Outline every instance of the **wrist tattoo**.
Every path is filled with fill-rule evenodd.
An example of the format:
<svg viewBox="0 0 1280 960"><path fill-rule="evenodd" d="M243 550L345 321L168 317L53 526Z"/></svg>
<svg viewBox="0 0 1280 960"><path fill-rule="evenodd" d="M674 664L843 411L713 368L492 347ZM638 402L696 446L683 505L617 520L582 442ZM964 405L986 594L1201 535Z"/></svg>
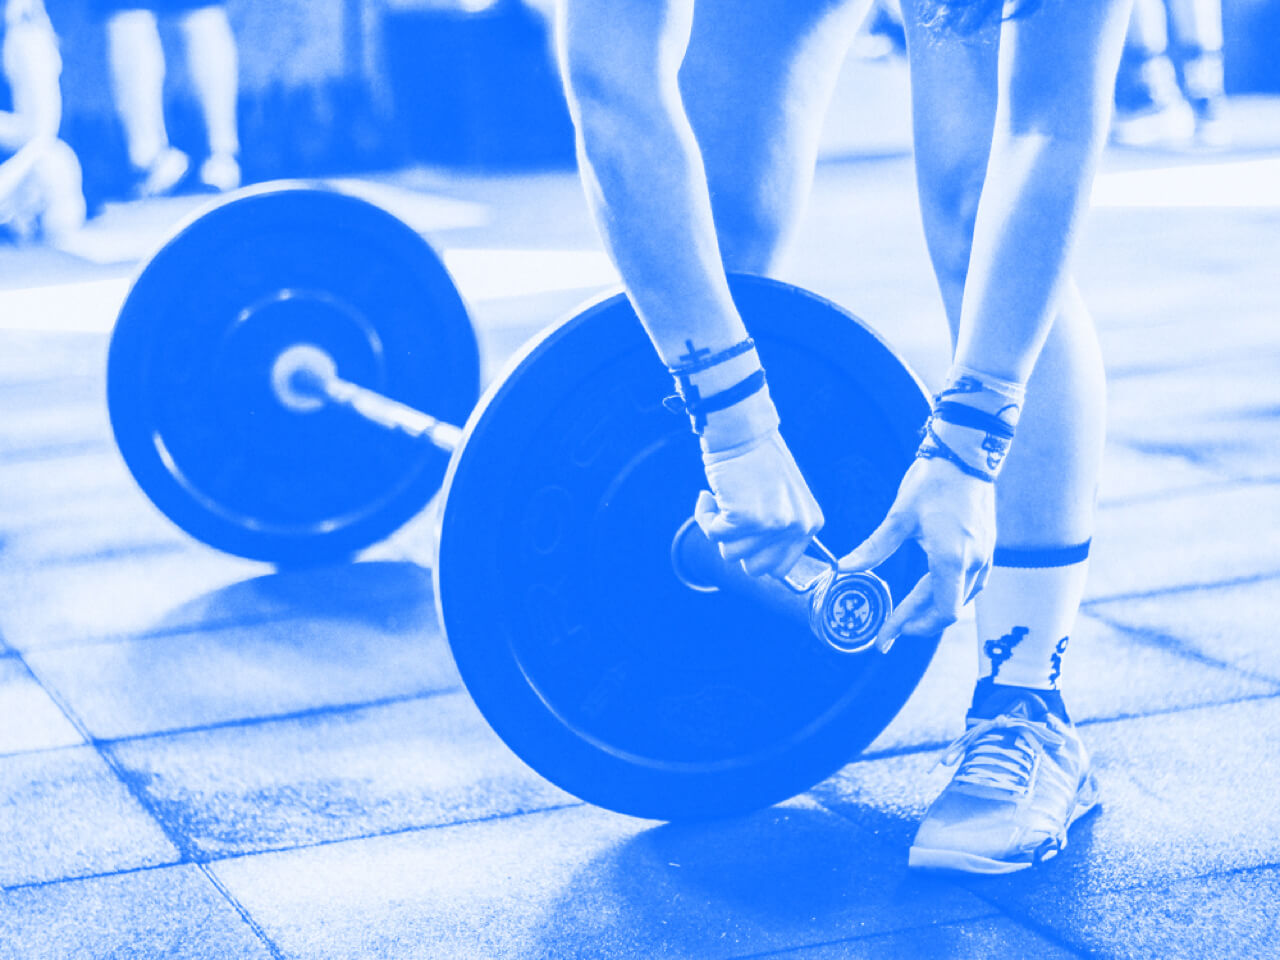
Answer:
<svg viewBox="0 0 1280 960"><path fill-rule="evenodd" d="M725 349L714 353L708 348L697 348L691 339L685 342L686 352L678 357L676 365L667 368L674 377L685 378L704 371L755 349L755 341L749 337Z"/></svg>

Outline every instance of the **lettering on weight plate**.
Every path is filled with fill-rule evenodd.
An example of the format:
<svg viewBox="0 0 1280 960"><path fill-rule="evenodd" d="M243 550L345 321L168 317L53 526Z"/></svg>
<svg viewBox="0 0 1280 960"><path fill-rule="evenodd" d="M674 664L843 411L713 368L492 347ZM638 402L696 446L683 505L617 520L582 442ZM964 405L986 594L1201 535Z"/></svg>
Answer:
<svg viewBox="0 0 1280 960"><path fill-rule="evenodd" d="M553 553L563 542L573 507L573 498L569 491L561 486L552 484L540 488L531 496L525 509L521 525L523 542L530 551L543 556Z"/></svg>
<svg viewBox="0 0 1280 960"><path fill-rule="evenodd" d="M583 625L570 622L558 589L552 585L539 583L529 586L525 596L525 605L528 616L528 635L539 647L556 647L582 634L586 629Z"/></svg>

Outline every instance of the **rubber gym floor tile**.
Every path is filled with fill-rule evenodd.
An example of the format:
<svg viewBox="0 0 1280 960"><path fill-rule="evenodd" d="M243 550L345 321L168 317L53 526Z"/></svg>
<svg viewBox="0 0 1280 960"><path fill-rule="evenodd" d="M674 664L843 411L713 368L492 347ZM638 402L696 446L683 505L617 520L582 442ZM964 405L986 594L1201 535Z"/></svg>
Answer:
<svg viewBox="0 0 1280 960"><path fill-rule="evenodd" d="M106 366L107 338L100 334L5 329L0 331L0 382L7 384L22 384L65 377L76 378L90 377L102 379ZM13 249L6 249L5 264L12 262ZM30 287L30 275L21 286Z"/></svg>
<svg viewBox="0 0 1280 960"><path fill-rule="evenodd" d="M47 568L57 565L139 554L173 554L186 551L190 545L190 538L142 500L140 495L123 491L115 496L98 494L64 506L54 514L41 515L35 512L6 525L7 543L2 558L4 567Z"/></svg>
<svg viewBox="0 0 1280 960"><path fill-rule="evenodd" d="M48 881L171 863L178 859L177 851L152 819L94 750L84 747L0 757L0 886Z"/></svg>
<svg viewBox="0 0 1280 960"><path fill-rule="evenodd" d="M389 627L386 619L291 619L244 626L28 653L32 669L74 711L94 737L108 739L415 695L454 688L459 682L451 657L428 609Z"/></svg>
<svg viewBox="0 0 1280 960"><path fill-rule="evenodd" d="M220 592L266 569L260 564L237 559L194 545L185 551L102 558L90 562L44 568L13 568L0 577L0 625L11 648L25 650L161 631L166 632L199 627L210 606L215 605Z"/></svg>
<svg viewBox="0 0 1280 960"><path fill-rule="evenodd" d="M990 960L994 957L1031 958L1038 960L1070 960L1079 954L1041 936L1032 930L1006 917L992 916L926 926L883 935L847 940L784 951L752 955L751 959L790 960L929 960Z"/></svg>
<svg viewBox="0 0 1280 960"><path fill-rule="evenodd" d="M1274 326L1269 319L1273 310L1274 294L1266 290L1248 293L1238 309L1232 304L1232 322L1215 324L1210 337L1206 337L1206 318L1195 309L1185 310L1177 303L1167 304L1153 324L1131 324L1131 317L1109 307L1106 317L1098 311L1099 337L1110 384L1135 376L1177 371L1209 362L1231 362L1258 350L1274 351L1277 341ZM1148 295L1143 291L1127 291L1127 297L1136 299ZM1175 290L1171 296L1176 299L1187 294Z"/></svg>
<svg viewBox="0 0 1280 960"><path fill-rule="evenodd" d="M61 447L76 447L83 445L95 451L109 448L112 444L110 429L104 404L100 399L94 403L64 404L27 411L20 417L6 417L0 428L0 463L34 458L37 451Z"/></svg>
<svg viewBox="0 0 1280 960"><path fill-rule="evenodd" d="M114 743L108 750L193 856L216 857L373 835L411 828L503 816L578 802L533 773L499 741L463 691L434 697L288 720Z"/></svg>
<svg viewBox="0 0 1280 960"><path fill-rule="evenodd" d="M270 958L270 951L241 916L199 869L191 865L138 871L9 891L5 910L0 908L0 956L36 960L86 960L90 958L164 958L168 960L206 960Z"/></svg>
<svg viewBox="0 0 1280 960"><path fill-rule="evenodd" d="M1199 493L1203 488L1224 484L1221 472L1172 453L1146 452L1135 448L1111 436L1108 440L1102 466L1099 488L1099 502L1104 506L1121 505L1181 493Z"/></svg>
<svg viewBox="0 0 1280 960"><path fill-rule="evenodd" d="M1262 406L1209 420L1150 425L1132 435L1129 442L1138 447L1152 450L1212 469L1220 474L1237 480L1274 481L1280 477L1280 403L1269 406Z"/></svg>
<svg viewBox="0 0 1280 960"><path fill-rule="evenodd" d="M1280 483L1233 486L1100 509L1092 556L1087 600L1107 599L1126 594L1208 584L1280 571L1280 529L1271 519L1280 515Z"/></svg>
<svg viewBox="0 0 1280 960"><path fill-rule="evenodd" d="M13 656L0 658L0 755L41 750L80 744L84 740L61 711L34 679L21 661Z"/></svg>
<svg viewBox="0 0 1280 960"><path fill-rule="evenodd" d="M1090 612L1104 620L1133 630L1149 632L1167 644L1203 657L1230 663L1242 670L1280 681L1280 651L1275 634L1275 613L1280 607L1280 577L1147 598L1139 598L1093 605Z"/></svg>
<svg viewBox="0 0 1280 960"><path fill-rule="evenodd" d="M988 914L991 909L966 892L927 878L907 878L903 866L886 863L881 838L820 810L795 804L735 820L664 826L585 807L217 862L210 868L288 957L433 957L718 958L794 946L857 933L871 934Z"/></svg>
<svg viewBox="0 0 1280 960"><path fill-rule="evenodd" d="M1122 435L1141 434L1164 423L1166 430L1178 431L1187 424L1217 419L1244 411L1280 407L1280 379L1274 375L1280 360L1280 351L1273 331L1269 346L1260 346L1239 356L1207 361L1198 357L1193 347L1188 350L1187 363L1167 369L1110 378L1108 385L1109 428Z"/></svg>
<svg viewBox="0 0 1280 960"><path fill-rule="evenodd" d="M1060 683L1068 709L1075 720L1089 720L1169 710L1280 692L1280 685L1233 669L1195 660L1157 642L1116 629L1089 615L1080 615L1077 620L1063 665ZM960 623L946 633L932 664L910 699L893 722L868 749L875 751L907 748L915 745L947 741L961 734L977 673L977 653L973 622ZM1124 610L1130 601L1115 605Z"/></svg>
<svg viewBox="0 0 1280 960"><path fill-rule="evenodd" d="M1202 876L1173 883L1083 896L1062 901L1048 898L1029 900L1021 906L1037 922L1055 928L1063 938L1093 956L1134 960L1251 960L1276 956L1280 935L1280 870L1273 868L1220 875Z"/></svg>
<svg viewBox="0 0 1280 960"><path fill-rule="evenodd" d="M0 464L0 481L6 493L0 505L0 520L7 528L17 523L56 517L61 511L75 507L78 503L106 498L124 503L130 498L145 504L145 497L135 485L119 455L113 449L95 454L86 454L69 463L53 465L46 462Z"/></svg>

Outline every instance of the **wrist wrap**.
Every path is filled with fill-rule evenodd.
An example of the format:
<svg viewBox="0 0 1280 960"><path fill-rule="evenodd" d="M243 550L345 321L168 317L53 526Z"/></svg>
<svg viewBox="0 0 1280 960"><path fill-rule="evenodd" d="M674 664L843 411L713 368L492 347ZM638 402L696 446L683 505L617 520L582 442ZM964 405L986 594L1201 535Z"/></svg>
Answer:
<svg viewBox="0 0 1280 960"><path fill-rule="evenodd" d="M955 365L949 373L945 386L935 399L933 410L922 431L922 440L916 457L947 459L968 475L987 482L994 482L1002 467L1014 434L1025 395L1024 385L993 377L960 365Z"/></svg>

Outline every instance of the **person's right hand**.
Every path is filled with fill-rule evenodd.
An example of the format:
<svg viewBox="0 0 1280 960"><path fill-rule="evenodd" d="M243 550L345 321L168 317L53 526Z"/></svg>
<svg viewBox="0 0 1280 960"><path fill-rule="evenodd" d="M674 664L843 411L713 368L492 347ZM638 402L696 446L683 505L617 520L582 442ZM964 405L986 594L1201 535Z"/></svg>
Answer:
<svg viewBox="0 0 1280 960"><path fill-rule="evenodd" d="M714 453L704 450L703 461L711 494L700 494L694 517L706 536L717 544L723 557L730 562L740 561L748 574L786 576L823 525L824 518L792 455L776 428L746 442Z"/></svg>

